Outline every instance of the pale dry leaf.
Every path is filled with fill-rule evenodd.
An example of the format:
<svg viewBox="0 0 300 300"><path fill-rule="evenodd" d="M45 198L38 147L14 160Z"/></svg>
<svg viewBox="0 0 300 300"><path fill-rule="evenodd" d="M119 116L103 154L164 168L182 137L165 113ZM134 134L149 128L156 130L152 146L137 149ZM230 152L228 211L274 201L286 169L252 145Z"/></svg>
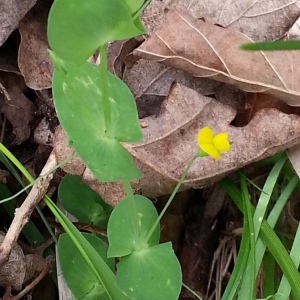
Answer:
<svg viewBox="0 0 300 300"><path fill-rule="evenodd" d="M150 4L147 7L144 11L141 16L142 21L145 26L147 33L150 34L154 31L164 22L165 18L164 12L165 8L167 8L168 4L168 1L164 0L151 0Z"/></svg>
<svg viewBox="0 0 300 300"><path fill-rule="evenodd" d="M299 40L300 38L300 18L297 19L297 20L292 27L293 28L290 28L288 35L289 39L295 40Z"/></svg>
<svg viewBox="0 0 300 300"><path fill-rule="evenodd" d="M287 150L287 154L290 161L297 175L300 177L300 144L297 145Z"/></svg>
<svg viewBox="0 0 300 300"><path fill-rule="evenodd" d="M38 0L1 0L0 3L0 47L4 43L11 33L17 28L20 21L26 14L35 4Z"/></svg>
<svg viewBox="0 0 300 300"><path fill-rule="evenodd" d="M269 94L281 99L291 106L300 106L300 51L291 51L285 52L281 51L263 52L241 51L238 46L251 41L244 34L212 25L191 16L186 9L179 7L170 11L166 20L162 27L158 30L133 53L140 58L161 62L166 65L181 69L186 71L197 77L208 77L215 80L235 85L242 90L255 93L262 92Z"/></svg>
<svg viewBox="0 0 300 300"><path fill-rule="evenodd" d="M230 151L222 155L220 160L216 161L209 157L197 159L190 170L186 181L182 184L181 191L190 187L197 188L212 184L228 174L249 164L263 159L300 142L300 118L295 115L287 115L275 109L263 109L256 114L247 126L238 128L230 125L235 116L235 110L229 106L223 104L216 100L203 96L184 86L175 84L170 95L164 103L158 116L150 116L144 119L149 125L143 129L145 141L141 143L124 144L133 157L136 164L144 174L144 178L130 182L135 193L139 193L149 197L155 197L171 193L178 182L189 161L198 151L197 136L200 129L205 126L211 127L215 133L228 132L229 138L233 143ZM94 179L91 174L86 177L86 182L108 202L114 205L124 197L124 191L121 183L115 183L103 184Z"/></svg>
<svg viewBox="0 0 300 300"><path fill-rule="evenodd" d="M224 27L233 29L242 32L255 41L274 40L283 37L293 25L300 15L300 0L245 0L241 1L231 0L200 0L171 0L168 7L173 7L177 5L184 5L195 18L204 18L207 23L214 24L218 24Z"/></svg>
<svg viewBox="0 0 300 300"><path fill-rule="evenodd" d="M19 28L21 40L18 57L18 63L20 70L24 77L27 86L35 90L50 88L52 83L52 76L53 68L48 51L49 47L47 39L47 21L49 10L53 2L53 1L48 0L46 1L39 1L36 5L25 17L20 23Z"/></svg>

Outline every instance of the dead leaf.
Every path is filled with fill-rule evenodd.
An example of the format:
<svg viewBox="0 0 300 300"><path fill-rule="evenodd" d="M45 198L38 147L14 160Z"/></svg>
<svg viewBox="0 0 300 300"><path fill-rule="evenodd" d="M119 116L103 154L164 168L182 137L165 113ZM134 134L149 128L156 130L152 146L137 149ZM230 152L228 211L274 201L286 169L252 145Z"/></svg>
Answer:
<svg viewBox="0 0 300 300"><path fill-rule="evenodd" d="M35 90L39 90L49 88L51 88L53 67L48 52L49 47L47 39L47 19L49 11L53 1L47 0L49 1L38 1L34 8L31 10L19 24L19 29L21 36L21 41L19 51L18 62L20 70L24 77L27 86Z"/></svg>
<svg viewBox="0 0 300 300"><path fill-rule="evenodd" d="M258 0L257 1L249 0L238 1L232 0L203 0L199 1L193 0L171 0L169 7L179 5L184 5L195 18L199 18L204 17L206 22L213 24L218 24L224 27L233 29L243 33L255 41L272 40L282 38L293 25L300 15L300 8L298 0L274 0L270 1Z"/></svg>
<svg viewBox="0 0 300 300"><path fill-rule="evenodd" d="M222 155L220 160L216 161L209 157L200 158L195 161L181 189L198 188L212 184L232 172L249 164L263 159L300 142L300 118L295 115L287 115L275 109L263 109L256 114L247 126L238 128L230 125L235 116L235 110L229 106L223 104L216 100L201 95L183 85L175 84L169 96L163 104L158 116L149 116L143 120L149 125L143 129L145 141L141 143L123 144L132 155L136 164L145 176L139 180L134 180L130 183L135 193L144 195L148 197L155 197L171 193L182 175L189 161L198 152L198 146L196 141L199 130L205 126L211 127L215 133L227 131L230 139L233 143L230 151ZM118 182L105 184L101 183L94 178L87 168L83 175L83 181L87 183L103 197L109 204L116 205L125 195L122 184Z"/></svg>
<svg viewBox="0 0 300 300"><path fill-rule="evenodd" d="M21 75L20 71L17 64L17 55L12 49L11 44L10 46L7 42L5 43L0 48L0 70L2 71L15 73L19 75Z"/></svg>
<svg viewBox="0 0 300 300"><path fill-rule="evenodd" d="M0 79L3 83L6 90L6 95L0 93L0 103L1 111L13 127L13 132L15 136L15 140L14 143L18 145L20 144L28 138L30 134L30 122L33 120L35 108L34 104L23 94L24 82L22 77L12 73L0 73Z"/></svg>
<svg viewBox="0 0 300 300"><path fill-rule="evenodd" d="M300 176L300 144L296 145L287 150L287 154L290 161L297 175Z"/></svg>
<svg viewBox="0 0 300 300"><path fill-rule="evenodd" d="M22 286L25 276L26 271L26 267L24 259L24 255L22 249L17 243L13 248L9 257L8 261L1 266L0 271L0 286L5 288L9 286L13 289L18 291L21 290ZM5 235L3 232L0 232L0 244L3 242Z"/></svg>
<svg viewBox="0 0 300 300"><path fill-rule="evenodd" d="M211 127L214 132L228 132L229 138L233 143L231 150L223 155L218 162L209 157L196 160L192 167L182 189L189 187L199 188L212 183L225 176L229 173L244 166L267 157L298 143L300 139L300 118L295 115L287 115L274 109L265 109L258 112L246 127L238 128L229 125L234 118L236 112L230 107L224 105L213 99L202 96L185 86L175 85L168 99L162 107L160 115L156 118L152 116L145 119L148 124L147 128L143 129L145 139L144 143L126 144L126 147L133 156L145 177L139 180L138 184L133 183L133 187L148 196L153 197L166 193L171 193L175 185L181 177L190 158L197 153L198 147L196 141L197 134L202 127L207 126Z"/></svg>
<svg viewBox="0 0 300 300"><path fill-rule="evenodd" d="M196 78L185 72L167 67L154 61L148 61L141 59L134 64L131 68L125 70L123 78L124 81L130 88L135 97L140 119L150 115L157 115L159 112L161 104L165 97L167 97L170 91L172 85L176 82L191 88L204 95L212 95L220 84L218 82L210 80L206 78Z"/></svg>
<svg viewBox="0 0 300 300"><path fill-rule="evenodd" d="M140 41L136 38L132 38L128 40L116 41L115 41L109 45L108 50L108 55L107 60L108 66L108 70L117 76L117 77L121 78L123 77L123 73L125 66L125 60L128 54L130 53L141 44L142 41Z"/></svg>
<svg viewBox="0 0 300 300"><path fill-rule="evenodd" d="M168 6L168 1L164 0L151 0L150 4L147 7L144 11L141 16L142 23L145 25L146 31L149 35L150 34L155 30L164 22L165 18L164 11Z"/></svg>
<svg viewBox="0 0 300 300"><path fill-rule="evenodd" d="M73 148L68 147L68 140L66 135L61 126L58 126L55 131L53 141L53 148L56 158L57 162L60 163L72 156L75 152ZM67 163L61 166L61 167L66 173L76 175L82 175L86 167L85 166L83 162L79 157L75 157L74 159Z"/></svg>
<svg viewBox="0 0 300 300"><path fill-rule="evenodd" d="M18 26L19 22L32 7L33 7L37 0L24 0L20 1L10 0L1 0L0 3L0 47L4 43L9 36Z"/></svg>
<svg viewBox="0 0 300 300"><path fill-rule="evenodd" d="M281 99L291 106L300 106L300 87L298 83L300 82L300 51L295 51L253 52L240 50L238 46L251 40L243 34L206 23L191 16L186 9L180 7L169 12L167 19L161 28L157 31L136 50L134 52L138 57L149 60L157 61L169 66L184 70L197 77L208 77L215 80L235 85L239 88L248 92L259 93L263 92L274 96Z"/></svg>

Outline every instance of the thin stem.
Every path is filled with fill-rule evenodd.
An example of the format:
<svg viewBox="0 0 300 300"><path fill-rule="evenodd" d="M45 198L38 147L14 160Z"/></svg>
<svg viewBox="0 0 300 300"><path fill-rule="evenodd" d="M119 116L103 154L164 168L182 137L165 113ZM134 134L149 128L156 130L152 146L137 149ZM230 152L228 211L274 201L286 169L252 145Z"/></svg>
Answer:
<svg viewBox="0 0 300 300"><path fill-rule="evenodd" d="M145 2L137 12L133 15L133 19L136 19L146 8L149 4L150 4L151 0L149 0L145 1Z"/></svg>
<svg viewBox="0 0 300 300"><path fill-rule="evenodd" d="M5 156L9 158L12 163L17 167L29 182L31 183L35 180L34 179L31 175L11 152L1 143L0 144L0 151L4 153Z"/></svg>
<svg viewBox="0 0 300 300"><path fill-rule="evenodd" d="M172 201L186 177L190 168L192 165L195 159L199 157L197 153L191 160L190 160L181 178L173 191L173 192L167 202L160 214L155 222L147 235L146 240L147 241L149 240L155 229L158 225L161 219L168 208Z"/></svg>
<svg viewBox="0 0 300 300"><path fill-rule="evenodd" d="M106 134L110 136L111 132L111 115L110 111L109 94L108 88L107 69L107 44L104 44L104 45L100 47L100 86L102 94L102 98L103 112L105 124L106 132Z"/></svg>

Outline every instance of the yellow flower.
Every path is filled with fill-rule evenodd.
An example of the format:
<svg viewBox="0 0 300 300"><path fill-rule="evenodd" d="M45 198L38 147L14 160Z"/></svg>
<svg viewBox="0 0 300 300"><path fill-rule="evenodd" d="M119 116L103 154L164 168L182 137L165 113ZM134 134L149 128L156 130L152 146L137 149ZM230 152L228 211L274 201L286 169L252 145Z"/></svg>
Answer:
<svg viewBox="0 0 300 300"><path fill-rule="evenodd" d="M220 158L220 152L226 152L230 150L230 144L228 140L228 134L226 133L220 133L216 135L214 135L213 131L207 126L200 130L197 140L200 148L199 155L200 156L210 155L212 157L217 160Z"/></svg>

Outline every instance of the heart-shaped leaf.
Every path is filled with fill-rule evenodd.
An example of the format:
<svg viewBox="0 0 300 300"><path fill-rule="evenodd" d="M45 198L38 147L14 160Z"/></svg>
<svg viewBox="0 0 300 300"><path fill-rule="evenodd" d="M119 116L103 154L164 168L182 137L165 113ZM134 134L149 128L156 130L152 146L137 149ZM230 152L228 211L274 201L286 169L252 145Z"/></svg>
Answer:
<svg viewBox="0 0 300 300"><path fill-rule="evenodd" d="M150 238L146 241L146 237L158 216L156 209L150 200L143 196L139 195L134 195L133 198L126 198L119 202L117 206L114 209L109 220L107 233L108 233L109 244L108 257L114 257L127 255L138 249L144 249L158 244L160 231L159 226L157 226Z"/></svg>
<svg viewBox="0 0 300 300"><path fill-rule="evenodd" d="M116 277L117 283L120 288L126 295L135 299L139 299L150 300L155 299L174 300L178 299L182 282L180 265L176 256L173 251L171 243L169 242L145 249L139 251L135 251L131 254L125 257L124 256L117 266L118 271Z"/></svg>

